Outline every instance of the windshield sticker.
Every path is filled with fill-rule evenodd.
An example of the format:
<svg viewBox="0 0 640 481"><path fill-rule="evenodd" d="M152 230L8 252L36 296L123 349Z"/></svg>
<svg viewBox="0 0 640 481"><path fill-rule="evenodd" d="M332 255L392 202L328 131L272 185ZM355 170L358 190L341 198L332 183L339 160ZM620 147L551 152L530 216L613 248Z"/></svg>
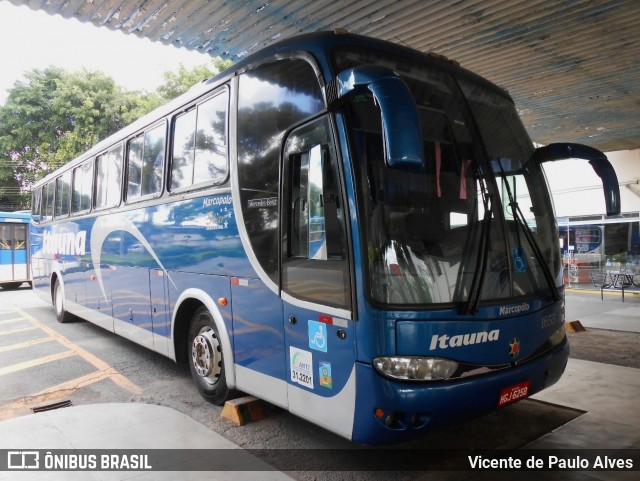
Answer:
<svg viewBox="0 0 640 481"><path fill-rule="evenodd" d="M330 362L320 361L319 366L319 385L328 389L332 389L332 383L331 364Z"/></svg>
<svg viewBox="0 0 640 481"><path fill-rule="evenodd" d="M308 331L309 347L316 350L327 353L327 329L326 324L317 321L309 320L308 323Z"/></svg>
<svg viewBox="0 0 640 481"><path fill-rule="evenodd" d="M303 350L290 346L290 363L291 381L311 389L315 388L314 387L313 372L312 368L313 364L313 356L311 352Z"/></svg>
<svg viewBox="0 0 640 481"><path fill-rule="evenodd" d="M513 255L513 264L515 272L526 272L527 268L526 259L523 247L514 247L512 251Z"/></svg>

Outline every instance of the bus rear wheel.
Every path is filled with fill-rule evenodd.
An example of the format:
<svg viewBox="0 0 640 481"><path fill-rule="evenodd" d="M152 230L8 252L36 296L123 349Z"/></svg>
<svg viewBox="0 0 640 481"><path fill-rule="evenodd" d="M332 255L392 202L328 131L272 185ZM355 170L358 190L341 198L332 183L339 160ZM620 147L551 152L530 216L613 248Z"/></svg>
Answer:
<svg viewBox="0 0 640 481"><path fill-rule="evenodd" d="M64 293L60 282L57 278L54 285L53 298L53 302L57 320L61 323L66 323L71 321L71 316L66 310L64 304Z"/></svg>
<svg viewBox="0 0 640 481"><path fill-rule="evenodd" d="M217 405L222 405L230 397L231 392L226 383L223 355L223 350L218 330L213 317L207 308L201 307L195 313L190 324L188 340L189 358L189 365L193 381L201 395L208 401Z"/></svg>

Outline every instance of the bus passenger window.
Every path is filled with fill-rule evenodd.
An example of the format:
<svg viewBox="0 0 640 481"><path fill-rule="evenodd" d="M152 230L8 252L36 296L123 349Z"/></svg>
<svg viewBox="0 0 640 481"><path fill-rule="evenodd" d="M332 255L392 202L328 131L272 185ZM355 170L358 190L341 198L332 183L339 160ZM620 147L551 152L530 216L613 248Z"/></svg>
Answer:
<svg viewBox="0 0 640 481"><path fill-rule="evenodd" d="M95 202L96 208L101 208L112 207L118 205L120 201L121 191L122 152L121 145L106 153L101 155L96 158L96 179Z"/></svg>
<svg viewBox="0 0 640 481"><path fill-rule="evenodd" d="M33 222L37 224L41 222L41 209L42 191L42 187L33 190L33 197L31 210L32 214L32 218Z"/></svg>
<svg viewBox="0 0 640 481"><path fill-rule="evenodd" d="M143 136L138 136L130 141L128 145L128 158L127 181L127 200L135 199L141 195L142 158L144 141Z"/></svg>
<svg viewBox="0 0 640 481"><path fill-rule="evenodd" d="M285 147L285 200L287 225L283 248L283 289L294 296L335 307L349 307L350 301L345 220L336 155L331 145L328 124L325 118L300 129L289 138Z"/></svg>
<svg viewBox="0 0 640 481"><path fill-rule="evenodd" d="M162 182L165 146L165 137L166 131L164 123L145 133L144 138L144 148L142 170L142 180L141 195L144 196L159 193L162 187Z"/></svg>
<svg viewBox="0 0 640 481"><path fill-rule="evenodd" d="M42 209L42 221L45 222L49 221L53 219L54 206L55 190L55 182L50 182L45 185L44 189L44 193Z"/></svg>
<svg viewBox="0 0 640 481"><path fill-rule="evenodd" d="M86 162L82 165L75 168L73 172L72 204L71 209L72 213L77 213L86 211L90 209L91 205L92 177L92 169L93 165L91 161L90 162Z"/></svg>
<svg viewBox="0 0 640 481"><path fill-rule="evenodd" d="M70 209L70 203L71 197L70 192L72 171L67 171L56 179L56 206L55 217L65 217L69 215Z"/></svg>
<svg viewBox="0 0 640 481"><path fill-rule="evenodd" d="M173 126L173 146L171 176L171 189L175 190L201 184L220 184L226 180L228 170L227 165L227 148L226 133L228 96L226 91L207 100L190 111L176 117Z"/></svg>
<svg viewBox="0 0 640 481"><path fill-rule="evenodd" d="M226 138L227 95L219 95L198 106L197 124L193 182L195 184L212 181L216 184L225 180L227 173Z"/></svg>
<svg viewBox="0 0 640 481"><path fill-rule="evenodd" d="M193 165L195 138L196 116L196 110L194 109L177 117L174 122L173 131L173 150L171 176L171 190L174 190L190 186L193 181Z"/></svg>
<svg viewBox="0 0 640 481"><path fill-rule="evenodd" d="M164 123L129 141L127 145L127 202L138 198L160 193L162 189L162 183L166 132Z"/></svg>

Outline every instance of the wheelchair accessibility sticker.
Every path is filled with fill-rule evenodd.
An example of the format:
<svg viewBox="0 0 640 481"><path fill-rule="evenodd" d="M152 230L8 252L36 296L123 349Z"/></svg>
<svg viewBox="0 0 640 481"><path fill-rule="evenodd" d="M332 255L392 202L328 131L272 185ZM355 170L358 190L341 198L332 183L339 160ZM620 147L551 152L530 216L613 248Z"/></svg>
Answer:
<svg viewBox="0 0 640 481"><path fill-rule="evenodd" d="M327 329L326 324L317 321L309 320L308 323L308 327L309 347L316 350L327 353Z"/></svg>
<svg viewBox="0 0 640 481"><path fill-rule="evenodd" d="M512 249L513 259L513 263L514 271L519 273L520 272L526 272L527 268L526 258L523 247L515 247Z"/></svg>

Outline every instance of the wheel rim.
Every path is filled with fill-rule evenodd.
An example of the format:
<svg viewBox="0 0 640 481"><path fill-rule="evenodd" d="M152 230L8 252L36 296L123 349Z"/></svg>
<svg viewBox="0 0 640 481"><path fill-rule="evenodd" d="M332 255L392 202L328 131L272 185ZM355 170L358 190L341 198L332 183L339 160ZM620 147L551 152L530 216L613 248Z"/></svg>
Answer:
<svg viewBox="0 0 640 481"><path fill-rule="evenodd" d="M208 382L212 384L218 381L221 371L221 360L220 345L215 333L211 327L204 327L194 339L192 345L192 363L196 373Z"/></svg>

